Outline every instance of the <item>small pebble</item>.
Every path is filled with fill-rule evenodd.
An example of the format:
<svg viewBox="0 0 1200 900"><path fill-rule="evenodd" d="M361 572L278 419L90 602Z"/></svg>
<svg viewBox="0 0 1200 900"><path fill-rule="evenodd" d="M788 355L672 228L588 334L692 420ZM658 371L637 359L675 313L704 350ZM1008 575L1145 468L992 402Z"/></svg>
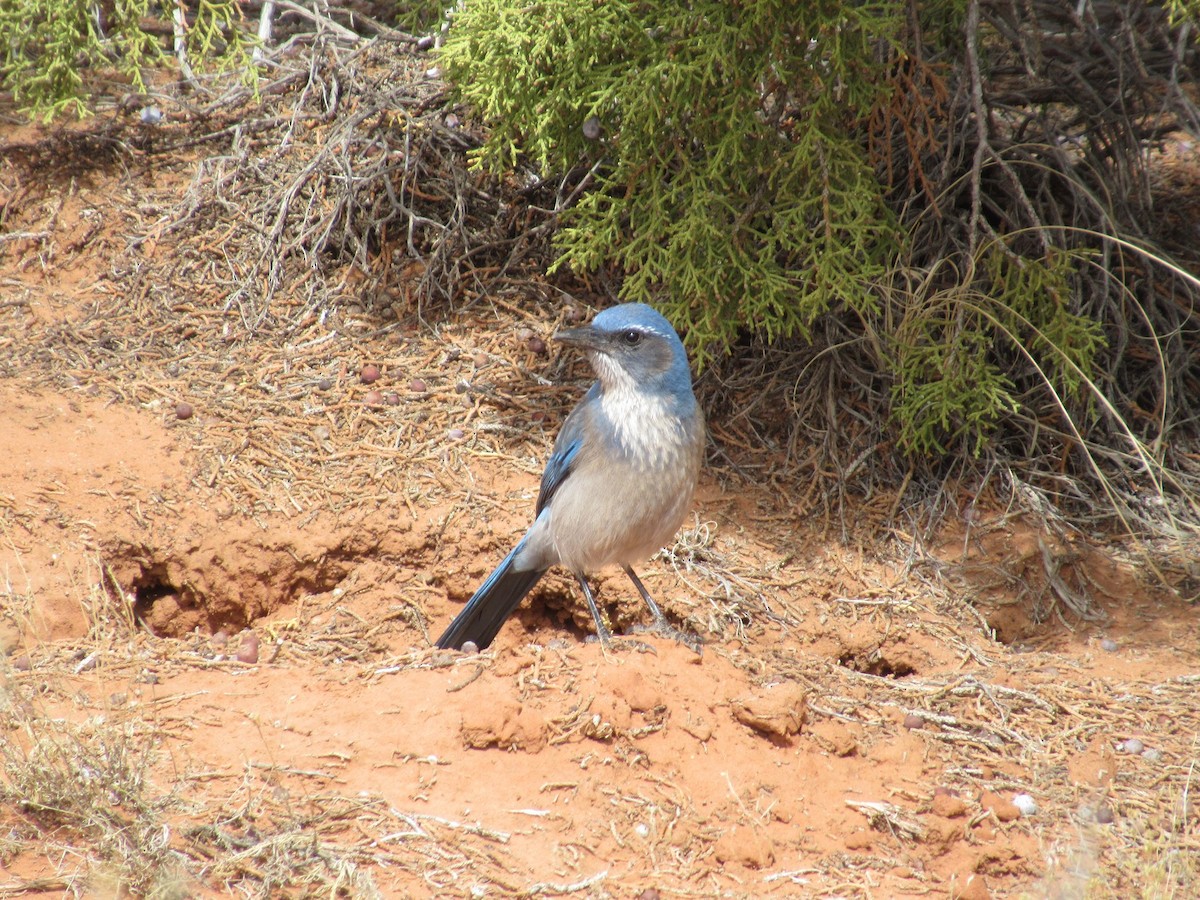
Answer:
<svg viewBox="0 0 1200 900"><path fill-rule="evenodd" d="M227 632L222 629L217 631L212 637L211 641L214 646L218 648L223 648L228 644L229 636Z"/></svg>
<svg viewBox="0 0 1200 900"><path fill-rule="evenodd" d="M1149 762L1156 763L1161 762L1163 758L1163 754L1162 751L1156 748L1147 748L1141 754L1142 758Z"/></svg>
<svg viewBox="0 0 1200 900"><path fill-rule="evenodd" d="M921 716L913 714L909 714L904 717L903 726L907 729L911 730L922 729L926 725L925 721Z"/></svg>
<svg viewBox="0 0 1200 900"><path fill-rule="evenodd" d="M415 393L423 393L427 391L427 385L421 378L413 378L409 386L411 391Z"/></svg>
<svg viewBox="0 0 1200 900"><path fill-rule="evenodd" d="M1106 637L1100 640L1100 648L1107 652L1116 652L1119 648L1118 643L1112 639Z"/></svg>
<svg viewBox="0 0 1200 900"><path fill-rule="evenodd" d="M464 437L465 433L462 429L457 428L453 428L448 431L448 437L452 440L460 440Z"/></svg>
<svg viewBox="0 0 1200 900"><path fill-rule="evenodd" d="M486 354L482 351L478 351L471 355L473 363L476 368L481 368L487 364L488 358Z"/></svg>
<svg viewBox="0 0 1200 900"><path fill-rule="evenodd" d="M18 671L30 671L32 668L32 661L28 654L22 653L12 659L12 667Z"/></svg>
<svg viewBox="0 0 1200 900"><path fill-rule="evenodd" d="M479 649L475 642L467 640L461 645L461 652L469 654L475 654L479 653Z"/></svg>
<svg viewBox="0 0 1200 900"><path fill-rule="evenodd" d="M1119 745L1119 749L1127 754L1140 755L1145 748L1143 742L1136 738L1131 738L1124 741Z"/></svg>
<svg viewBox="0 0 1200 900"><path fill-rule="evenodd" d="M459 380L455 385L454 389L456 393L461 394L467 393L471 390L471 386L469 382L465 380Z"/></svg>
<svg viewBox="0 0 1200 900"><path fill-rule="evenodd" d="M140 118L143 124L150 125L157 125L161 123L163 116L161 109L153 105L149 105L142 108L140 114Z"/></svg>
<svg viewBox="0 0 1200 900"><path fill-rule="evenodd" d="M601 135L601 124L599 118L593 115L587 118L582 125L582 133L587 140L596 141Z"/></svg>
<svg viewBox="0 0 1200 900"><path fill-rule="evenodd" d="M534 332L530 329L526 327L522 327L517 330L516 335L518 341L527 344L534 336Z"/></svg>
<svg viewBox="0 0 1200 900"><path fill-rule="evenodd" d="M436 40L434 36L427 34L419 38L416 45L419 50L428 50L434 46Z"/></svg>
<svg viewBox="0 0 1200 900"><path fill-rule="evenodd" d="M546 352L546 343L541 337L533 336L526 343L528 350L537 355L544 355Z"/></svg>
<svg viewBox="0 0 1200 900"><path fill-rule="evenodd" d="M186 401L179 401L176 406L175 411L177 418L181 420L185 420L189 419L193 416L194 410L191 404Z"/></svg>
<svg viewBox="0 0 1200 900"><path fill-rule="evenodd" d="M258 662L259 656L259 638L251 632L244 635L236 655L238 661L243 663L254 664Z"/></svg>
<svg viewBox="0 0 1200 900"><path fill-rule="evenodd" d="M1012 801L1013 805L1017 807L1023 816L1031 816L1037 813L1038 809L1036 802L1032 796L1026 793L1020 793L1013 796Z"/></svg>
<svg viewBox="0 0 1200 900"><path fill-rule="evenodd" d="M400 396L395 392L389 391L384 394L384 403L389 406L396 406L400 404Z"/></svg>
<svg viewBox="0 0 1200 900"><path fill-rule="evenodd" d="M1099 824L1110 824L1114 822L1115 816L1111 808L1106 805L1101 805L1094 810L1094 820Z"/></svg>
<svg viewBox="0 0 1200 900"><path fill-rule="evenodd" d="M370 390L364 397L364 403L369 406L376 407L384 405L384 395L378 390Z"/></svg>
<svg viewBox="0 0 1200 900"><path fill-rule="evenodd" d="M649 827L644 823L637 823L634 827L634 832L640 837L645 838L649 835L650 831Z"/></svg>
<svg viewBox="0 0 1200 900"><path fill-rule="evenodd" d="M425 71L425 77L429 79L437 79L441 76L440 68L436 67L433 67Z"/></svg>
<svg viewBox="0 0 1200 900"><path fill-rule="evenodd" d="M381 373L379 367L373 364L367 364L360 370L360 379L365 384L372 384L380 378Z"/></svg>
<svg viewBox="0 0 1200 900"><path fill-rule="evenodd" d="M453 113L449 113L444 120L445 126L451 129L456 129L459 127L460 123L459 117Z"/></svg>
<svg viewBox="0 0 1200 900"><path fill-rule="evenodd" d="M333 380L327 377L319 379L317 386L319 391L329 391L333 386Z"/></svg>

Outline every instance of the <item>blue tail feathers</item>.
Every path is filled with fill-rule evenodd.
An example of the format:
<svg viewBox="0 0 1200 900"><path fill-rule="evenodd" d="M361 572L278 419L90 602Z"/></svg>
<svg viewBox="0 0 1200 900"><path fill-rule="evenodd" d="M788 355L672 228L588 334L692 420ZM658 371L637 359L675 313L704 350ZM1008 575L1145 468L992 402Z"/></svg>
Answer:
<svg viewBox="0 0 1200 900"><path fill-rule="evenodd" d="M445 649L459 649L470 640L480 651L490 645L505 622L523 599L541 578L545 570L516 570L513 562L521 545L517 545L483 583L437 641L435 646Z"/></svg>

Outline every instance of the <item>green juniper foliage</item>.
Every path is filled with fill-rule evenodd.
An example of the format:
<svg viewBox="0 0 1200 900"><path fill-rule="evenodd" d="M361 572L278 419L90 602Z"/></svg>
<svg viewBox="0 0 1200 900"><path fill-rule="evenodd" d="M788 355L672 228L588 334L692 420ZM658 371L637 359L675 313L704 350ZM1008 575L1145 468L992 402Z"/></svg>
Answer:
<svg viewBox="0 0 1200 900"><path fill-rule="evenodd" d="M1038 181L1064 166L1068 197L1093 197L1095 184L1073 170L1082 157L1068 158L1052 117L1030 100L1028 118L1050 134L1043 145L1010 141L1020 120L990 107L980 127L972 83L1027 47L988 25L1006 16L1030 16L1018 34L1087 33L1056 6L981 5L985 22L971 27L966 2L722 2L647 4L633 0L470 0L455 10L441 58L446 75L491 130L474 162L499 173L528 163L541 175L592 179L577 199L559 212L556 267L617 270L622 300L651 301L685 330L690 347L704 365L748 330L769 339L813 336L816 319L832 315L857 333L882 382L890 384L890 407L901 447L921 455L983 450L1005 420L1032 401L1026 420L1086 409L1106 335L1087 292L1115 289L1097 263L1096 247L1111 234L1111 210L1063 219L1061 210L1088 208L1088 200L1051 198L1045 219L1036 204L1051 194ZM905 296L886 286L916 267L923 290ZM1188 14L1195 0L1174 0L1175 13ZM1096 145L1112 146L1111 120Z"/></svg>
<svg viewBox="0 0 1200 900"><path fill-rule="evenodd" d="M464 98L484 115L492 131L477 161L494 169L511 168L524 153L546 174L601 160L591 189L562 216L558 264L589 270L614 261L625 271L624 300L655 300L667 315L689 328L689 342L703 356L749 327L773 337L804 335L815 318L833 307L871 308L870 283L896 251L900 238L856 129L881 96L882 86L869 76L881 43L889 41L897 26L895 4L694 2L674 3L479 0L456 12L441 60ZM590 118L599 129L597 140L589 140L583 127Z"/></svg>
<svg viewBox="0 0 1200 900"><path fill-rule="evenodd" d="M22 108L47 121L65 113L83 116L89 112L87 77L94 70L115 69L137 92L146 92L145 68L161 63L168 52L161 38L143 29L143 21L153 18L170 23L175 3L150 0L113 0L101 4L85 0L8 0L0 3L0 86L11 91ZM237 0L201 0L184 6L186 13L186 45L192 65L214 64L225 69L238 68L250 79L254 76L248 53L254 39L243 29L241 10Z"/></svg>

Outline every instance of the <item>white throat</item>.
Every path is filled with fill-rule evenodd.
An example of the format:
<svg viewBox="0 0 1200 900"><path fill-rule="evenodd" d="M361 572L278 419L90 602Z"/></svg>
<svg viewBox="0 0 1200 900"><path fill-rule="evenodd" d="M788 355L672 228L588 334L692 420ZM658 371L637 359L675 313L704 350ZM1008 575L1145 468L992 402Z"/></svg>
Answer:
<svg viewBox="0 0 1200 900"><path fill-rule="evenodd" d="M642 391L625 370L614 364L604 354L596 354L593 364L601 378L603 388L599 404L607 420L612 424L617 442L639 470L655 469L675 464L686 441L687 426L669 405L668 398L660 394Z"/></svg>

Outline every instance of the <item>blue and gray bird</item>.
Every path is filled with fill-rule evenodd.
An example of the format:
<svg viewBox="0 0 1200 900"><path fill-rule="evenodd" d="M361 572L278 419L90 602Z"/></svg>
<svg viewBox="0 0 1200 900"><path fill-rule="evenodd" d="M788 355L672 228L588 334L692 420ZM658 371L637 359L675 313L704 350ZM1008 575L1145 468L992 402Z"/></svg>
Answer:
<svg viewBox="0 0 1200 900"><path fill-rule="evenodd" d="M437 642L437 647L460 649L469 642L479 649L489 646L506 620L549 568L559 564L577 577L603 643L611 639L585 575L613 565L621 566L651 610L657 629L679 637L631 568L671 541L688 512L703 454L705 431L703 414L695 398L687 356L678 335L664 317L647 305L636 303L613 307L598 314L589 325L556 333L553 339L583 349L599 378L564 422L541 480L535 521L520 541L479 588Z"/></svg>

